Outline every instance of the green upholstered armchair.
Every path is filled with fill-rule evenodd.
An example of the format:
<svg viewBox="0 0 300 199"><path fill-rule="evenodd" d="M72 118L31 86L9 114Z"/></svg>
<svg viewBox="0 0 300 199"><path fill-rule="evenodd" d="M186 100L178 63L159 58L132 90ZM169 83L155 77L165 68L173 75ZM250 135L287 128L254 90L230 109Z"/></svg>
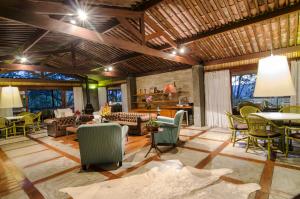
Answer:
<svg viewBox="0 0 300 199"><path fill-rule="evenodd" d="M156 133L154 134L155 144L171 144L175 146L176 146L179 136L180 130L184 112L185 111L181 110L179 112L178 110L174 118L172 118L160 116L157 117L157 122L162 130L158 133Z"/></svg>
<svg viewBox="0 0 300 199"><path fill-rule="evenodd" d="M83 125L79 126L78 131L77 130L79 144L81 160L82 169L86 171L86 167L92 164L111 163L119 163L119 166L122 166L122 162L125 150L126 136L128 132L128 126L123 126L122 128L119 124L111 123L103 123L101 124L93 124Z"/></svg>

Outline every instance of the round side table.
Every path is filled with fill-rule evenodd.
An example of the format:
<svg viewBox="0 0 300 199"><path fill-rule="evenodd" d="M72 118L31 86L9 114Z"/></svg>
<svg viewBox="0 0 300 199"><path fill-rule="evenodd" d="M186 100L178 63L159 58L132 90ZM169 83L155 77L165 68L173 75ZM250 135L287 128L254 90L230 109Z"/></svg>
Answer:
<svg viewBox="0 0 300 199"><path fill-rule="evenodd" d="M155 143L155 139L154 135L155 133L159 133L159 131L153 131L149 132L151 133L151 144L150 148L145 156L145 159L154 147L156 154L157 152L157 154L159 157L161 152L162 154L162 152L157 146Z"/></svg>

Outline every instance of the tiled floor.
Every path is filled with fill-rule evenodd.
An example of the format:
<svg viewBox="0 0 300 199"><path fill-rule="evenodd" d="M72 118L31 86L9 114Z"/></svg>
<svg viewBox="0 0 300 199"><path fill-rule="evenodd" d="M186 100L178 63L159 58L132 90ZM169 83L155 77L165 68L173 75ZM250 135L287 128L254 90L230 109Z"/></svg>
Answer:
<svg viewBox="0 0 300 199"><path fill-rule="evenodd" d="M246 143L240 142L234 148L229 141L231 132L226 129L214 128L215 129L192 127L181 129L180 136L181 143L177 148L161 147L164 152L160 157L151 152L147 158L144 157L149 147L149 137L129 137L129 143L126 148L126 154L123 166L119 168L114 165L106 165L93 168L88 172L80 172L80 156L78 148L78 144L74 139L74 135L60 138L52 138L47 136L44 131L31 135L27 138L22 136L6 140L0 140L0 182L0 198L18 199L37 198L69 198L67 195L57 191L64 187L84 185L141 173L146 171L160 164L160 161L173 159L180 160L183 164L205 169L226 168L234 169L232 173L225 176L221 179L233 183L243 183L254 182L260 184L262 188L259 192L251 194L249 198L262 199L288 199L300 192L300 155L292 154L289 158L285 158L284 155L278 153L275 160L268 161L264 152L257 150L249 150L247 154L244 148Z"/></svg>

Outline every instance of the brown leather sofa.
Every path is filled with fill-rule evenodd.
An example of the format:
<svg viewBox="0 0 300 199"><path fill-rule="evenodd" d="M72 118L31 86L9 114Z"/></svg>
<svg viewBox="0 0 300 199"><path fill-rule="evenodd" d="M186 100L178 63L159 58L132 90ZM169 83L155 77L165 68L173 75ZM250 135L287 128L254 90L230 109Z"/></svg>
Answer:
<svg viewBox="0 0 300 199"><path fill-rule="evenodd" d="M45 120L44 122L47 126L47 131L49 136L56 137L62 136L66 135L66 127L75 126L76 118L76 116L68 116L70 117L65 117L50 119ZM94 117L91 115L81 115L79 119L79 124L83 124L92 120L93 120Z"/></svg>
<svg viewBox="0 0 300 199"><path fill-rule="evenodd" d="M123 112L114 112L107 116L105 116L105 119L109 120L111 122L115 122L121 125L125 125L129 126L129 132L127 132L131 135L143 135L147 133L146 129L144 128L149 120L149 114L147 113L141 113ZM151 114L152 119L153 118L155 118L158 116L155 114Z"/></svg>

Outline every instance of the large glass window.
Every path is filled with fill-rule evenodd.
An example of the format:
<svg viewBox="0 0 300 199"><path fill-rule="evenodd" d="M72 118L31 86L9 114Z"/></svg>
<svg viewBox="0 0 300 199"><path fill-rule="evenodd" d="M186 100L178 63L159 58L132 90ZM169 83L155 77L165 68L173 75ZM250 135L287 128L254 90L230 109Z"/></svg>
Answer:
<svg viewBox="0 0 300 199"><path fill-rule="evenodd" d="M62 99L61 90L29 90L27 91L28 101L28 108L30 112L41 111L39 110L47 109L58 108L62 106Z"/></svg>
<svg viewBox="0 0 300 199"><path fill-rule="evenodd" d="M122 96L121 89L119 88L110 88L107 90L107 94L108 102L113 103L121 103L122 101Z"/></svg>
<svg viewBox="0 0 300 199"><path fill-rule="evenodd" d="M290 97L275 97L263 98L261 97L257 98L253 96L254 91L255 87L256 78L256 74L245 74L241 75L233 75L232 78L232 102L233 108L237 107L239 103L246 101L252 102L256 104L259 104L262 108L267 109L277 109L281 106L287 104L289 104L290 100Z"/></svg>
<svg viewBox="0 0 300 199"><path fill-rule="evenodd" d="M74 99L73 90L67 90L65 94L66 94L66 107L73 108L74 108Z"/></svg>

